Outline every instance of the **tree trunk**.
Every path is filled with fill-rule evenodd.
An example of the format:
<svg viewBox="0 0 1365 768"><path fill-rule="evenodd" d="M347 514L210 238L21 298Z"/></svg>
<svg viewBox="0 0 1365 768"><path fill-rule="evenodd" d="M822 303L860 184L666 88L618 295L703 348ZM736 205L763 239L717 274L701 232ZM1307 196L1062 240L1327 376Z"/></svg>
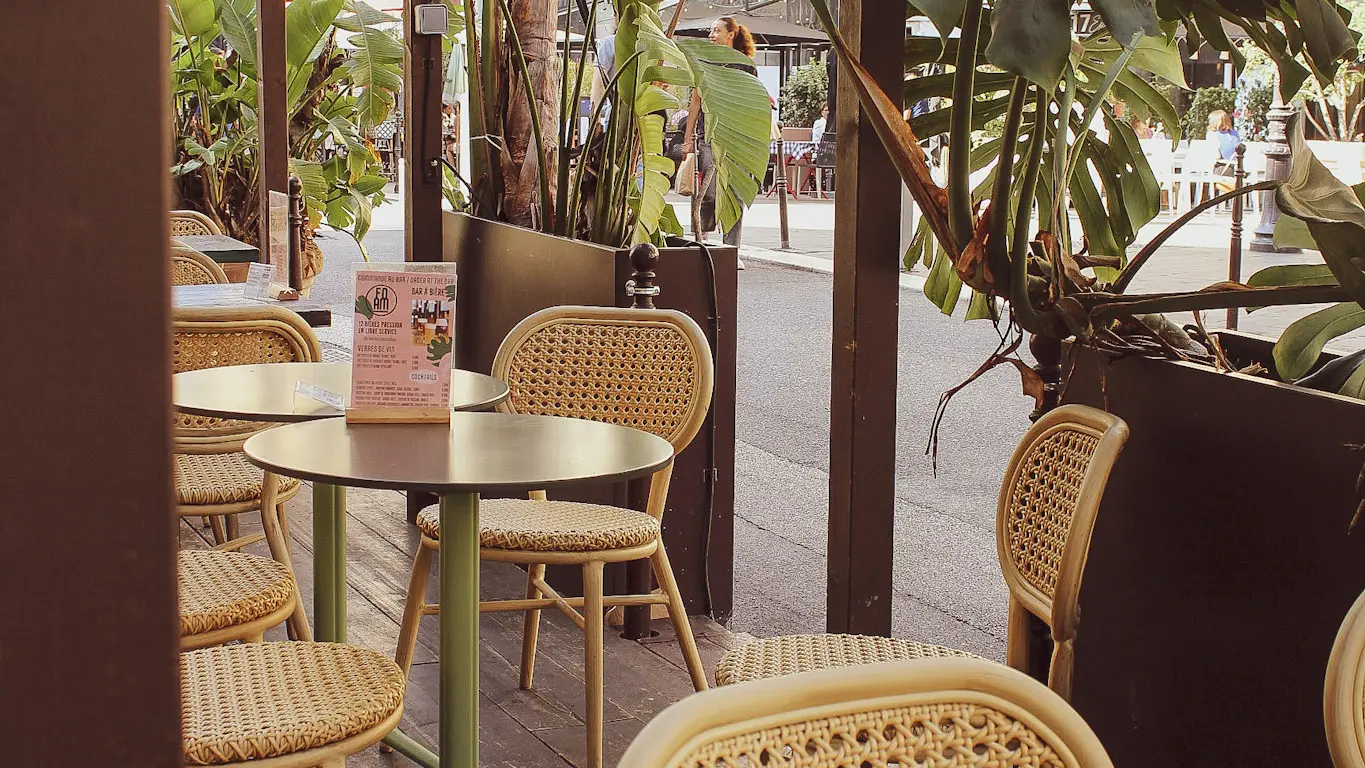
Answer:
<svg viewBox="0 0 1365 768"><path fill-rule="evenodd" d="M526 61L545 145L544 157L551 201L555 192L556 157L555 144L559 115L559 95L560 67L555 42L558 3L554 0L509 0L511 18L507 21L515 28ZM539 222L539 154L536 150L530 108L527 98L525 81L511 57L516 53L510 42L505 47L508 58L503 64L507 94L503 101L506 150L502 156L504 191L503 207L506 220L515 225L547 227L548 222Z"/></svg>

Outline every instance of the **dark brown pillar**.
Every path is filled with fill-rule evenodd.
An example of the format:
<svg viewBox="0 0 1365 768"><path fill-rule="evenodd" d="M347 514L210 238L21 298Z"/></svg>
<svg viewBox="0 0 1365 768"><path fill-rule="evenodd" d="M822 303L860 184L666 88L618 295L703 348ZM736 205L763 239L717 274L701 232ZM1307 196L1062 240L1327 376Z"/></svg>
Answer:
<svg viewBox="0 0 1365 768"><path fill-rule="evenodd" d="M442 205L442 168L430 164L442 155L442 101L443 83L441 37L437 35L417 35L413 33L414 8L424 4L440 5L439 0L406 0L404 14L406 49L403 94L406 172L404 183L406 236L405 261L440 261L442 257L441 217Z"/></svg>
<svg viewBox="0 0 1365 768"><path fill-rule="evenodd" d="M5 273L3 319L0 323L0 520L0 739L5 743L0 765L58 768L93 765L171 768L181 763L173 518L170 456L168 258L168 38L165 3L154 0L107 0L82 6L77 24L70 6L52 3L7 4L6 27L15 31L0 49L0 93L9 108L0 123L0 144L10 148L0 182L0 267Z"/></svg>
<svg viewBox="0 0 1365 768"><path fill-rule="evenodd" d="M861 120L857 97L847 73L841 73L837 98L837 168L839 187L836 202L831 414L831 443L827 607L828 631L886 635L890 633L894 536L894 497L899 260L897 256L902 183L870 123ZM897 104L901 99L905 9L896 3L839 3L839 27L857 56Z"/></svg>
<svg viewBox="0 0 1365 768"><path fill-rule="evenodd" d="M259 87L257 95L258 129L261 170L259 181L260 211L259 231L260 261L268 261L270 250L269 206L271 190L282 193L288 192L288 108L287 104L285 0L257 0L257 66Z"/></svg>
<svg viewBox="0 0 1365 768"><path fill-rule="evenodd" d="M414 8L429 0L406 0L403 16L406 50L403 87L405 175L404 180L405 228L405 261L442 261L442 167L430 165L434 159L443 156L442 135L442 103L443 83L441 37L437 35L416 35L413 31ZM434 494L408 493L407 516L413 523L422 508L437 502ZM439 5L441 0L431 0L428 4Z"/></svg>

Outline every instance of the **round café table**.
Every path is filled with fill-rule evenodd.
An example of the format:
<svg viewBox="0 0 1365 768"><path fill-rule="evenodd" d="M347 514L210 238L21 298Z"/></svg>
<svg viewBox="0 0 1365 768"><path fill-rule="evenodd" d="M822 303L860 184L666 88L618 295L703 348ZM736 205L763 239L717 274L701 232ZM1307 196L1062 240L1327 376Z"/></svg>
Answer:
<svg viewBox="0 0 1365 768"><path fill-rule="evenodd" d="M244 451L252 462L268 471L332 485L438 493L442 544L439 551L440 627L440 686L439 767L478 768L480 492L506 493L548 489L586 482L618 482L646 476L672 462L673 447L660 437L634 429L598 422L560 417L483 413L453 413L449 424L349 424L337 418L288 425L258 433L246 441ZM424 757L422 748L401 735L388 743L411 757ZM344 547L344 528L337 531Z"/></svg>
<svg viewBox="0 0 1365 768"><path fill-rule="evenodd" d="M177 410L187 414L268 422L297 422L343 415L341 410L299 391L299 383L344 397L350 393L351 367L349 363L314 362L308 363L283 363L217 367L184 372L173 375L173 405ZM508 388L502 381L487 375L456 369L451 372L451 409L458 411L490 410L508 396Z"/></svg>
<svg viewBox="0 0 1365 768"><path fill-rule="evenodd" d="M300 391L299 384L344 397L350 392L350 363L287 363L216 367L178 373L172 377L172 404L180 413L260 422L293 423L340 417L343 411ZM346 642L347 593L346 562L346 508L344 486L316 481L313 486L314 600L312 638L321 641ZM491 410L509 395L506 384L490 376L457 369L451 372L451 408L456 411ZM406 755L426 764L435 764L435 756L398 730L387 741ZM296 614L297 624L307 630L308 623L301 603ZM268 472L262 491L275 488L273 472ZM288 554L272 544L272 555L287 562Z"/></svg>

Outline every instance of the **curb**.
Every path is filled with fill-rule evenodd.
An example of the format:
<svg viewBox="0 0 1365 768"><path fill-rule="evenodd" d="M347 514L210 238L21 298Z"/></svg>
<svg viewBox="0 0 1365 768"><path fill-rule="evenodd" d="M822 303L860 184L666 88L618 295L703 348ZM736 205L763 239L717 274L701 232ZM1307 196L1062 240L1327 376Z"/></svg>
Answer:
<svg viewBox="0 0 1365 768"><path fill-rule="evenodd" d="M825 274L833 274L834 266L832 259L798 252L777 250L752 246L740 246L740 259L783 265L802 270ZM899 277L900 288L921 291L925 284L926 278L916 274L902 272ZM958 301L968 300L971 295L965 291Z"/></svg>

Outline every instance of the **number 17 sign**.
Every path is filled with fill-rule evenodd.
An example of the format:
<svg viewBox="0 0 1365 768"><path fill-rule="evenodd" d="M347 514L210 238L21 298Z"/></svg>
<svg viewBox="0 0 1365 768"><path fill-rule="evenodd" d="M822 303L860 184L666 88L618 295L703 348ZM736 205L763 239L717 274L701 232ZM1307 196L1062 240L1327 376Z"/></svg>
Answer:
<svg viewBox="0 0 1365 768"><path fill-rule="evenodd" d="M388 422L393 423L448 422L456 287L455 265L446 263L414 264L361 264L356 266L351 391L346 416L348 422Z"/></svg>

